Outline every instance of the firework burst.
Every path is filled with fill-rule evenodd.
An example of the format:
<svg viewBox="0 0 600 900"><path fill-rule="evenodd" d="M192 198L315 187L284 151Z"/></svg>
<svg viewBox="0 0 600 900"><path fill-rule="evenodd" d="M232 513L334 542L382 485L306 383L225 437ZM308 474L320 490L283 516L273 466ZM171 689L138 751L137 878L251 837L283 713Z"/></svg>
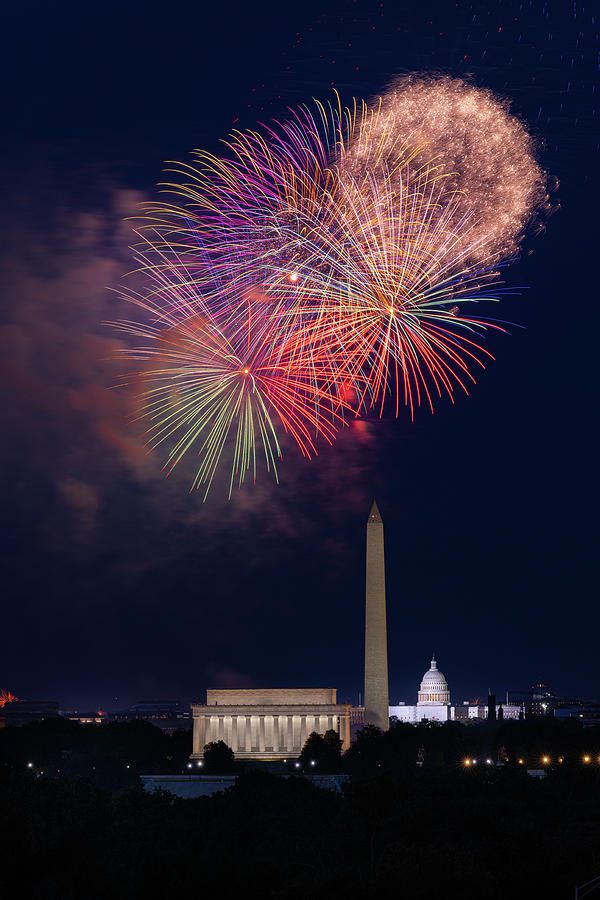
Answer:
<svg viewBox="0 0 600 900"><path fill-rule="evenodd" d="M190 279L181 279L181 265L167 266L164 246L161 250L162 266L149 268L155 280L154 289L143 296L130 293L127 299L153 314L154 324L127 321L115 324L118 329L146 341L141 347L123 350L123 355L140 363L138 370L123 380L136 388L139 420L145 421L148 449L164 448L166 459L164 470L168 474L193 447L200 459L192 487L204 487L206 497L221 459L229 453L231 460L229 496L235 483L241 486L249 472L256 479L258 447L262 452L267 469L277 477L277 461L282 455L277 433L282 430L292 436L303 455L309 458L316 453L316 435L332 444L348 404L341 399L332 400L331 393L321 385L324 380L313 355L310 367L301 363L298 351L282 335L277 308L262 292L247 289L237 308L212 312L201 294L190 290Z"/></svg>
<svg viewBox="0 0 600 900"><path fill-rule="evenodd" d="M14 695L9 691L2 689L0 692L0 708L12 702L18 701L19 698Z"/></svg>
<svg viewBox="0 0 600 900"><path fill-rule="evenodd" d="M400 407L433 406L436 398L474 382L473 370L491 356L481 345L484 330L501 326L463 312L478 301L498 299L499 265L513 254L531 209L539 204L541 179L527 133L490 94L451 80L411 80L372 107L355 104L352 110L317 103L313 115L305 107L261 132L233 133L223 159L198 151L192 164L173 165L172 180L162 187L173 199L149 205L140 228L139 269L149 282L144 294L126 293L127 298L150 314L151 323L123 322L120 327L146 342L126 354L141 364L135 377L150 448L164 448L167 473L193 448L200 456L194 486L210 487L222 457L231 456L229 491L257 472L257 447L275 477L281 452L277 431L287 431L305 456L315 455L319 439L331 443L344 421L374 409L381 416L388 401L399 416ZM497 123L488 154L499 182L486 205L490 163L473 134L495 112ZM415 101L424 91L429 103L420 123L415 119ZM444 152L438 120L443 120L448 150ZM349 408L347 386L358 401ZM458 160L465 166L462 174L452 167ZM454 132L450 119L461 112Z"/></svg>

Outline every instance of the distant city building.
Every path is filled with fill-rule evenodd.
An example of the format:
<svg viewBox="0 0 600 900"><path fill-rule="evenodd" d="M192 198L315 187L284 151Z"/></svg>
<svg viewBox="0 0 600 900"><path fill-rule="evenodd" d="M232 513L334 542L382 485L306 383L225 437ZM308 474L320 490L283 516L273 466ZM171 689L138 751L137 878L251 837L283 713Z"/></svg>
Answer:
<svg viewBox="0 0 600 900"><path fill-rule="evenodd" d="M523 707L526 718L551 717L559 719L576 719L585 727L600 724L600 703L580 697L562 697L555 694L546 683L538 681L527 690L511 690L507 692L507 698Z"/></svg>
<svg viewBox="0 0 600 900"><path fill-rule="evenodd" d="M103 718L98 711L80 712L77 710L72 711L65 711L62 713L63 717L81 724L102 724Z"/></svg>
<svg viewBox="0 0 600 900"><path fill-rule="evenodd" d="M363 728L365 723L364 716L364 706L360 704L360 699L359 701L359 705L350 709L350 720L351 742L355 739L359 730Z"/></svg>
<svg viewBox="0 0 600 900"><path fill-rule="evenodd" d="M554 709L554 717L561 720L572 719L577 720L584 727L588 727L600 725L600 705L596 702L574 701L570 703L566 700L561 702L561 705Z"/></svg>
<svg viewBox="0 0 600 900"><path fill-rule="evenodd" d="M537 717L553 716L553 711L557 704L557 697L544 682L540 681L533 685L526 691L520 691L511 690L507 692L507 699L511 702L524 707L526 718Z"/></svg>
<svg viewBox="0 0 600 900"><path fill-rule="evenodd" d="M63 716L73 722L78 722L82 725L101 725L108 722L149 722L168 734L178 731L183 731L192 727L192 708L189 700L144 700L116 712L108 713L101 710L94 710L86 712L81 712L77 709L63 712Z"/></svg>
<svg viewBox="0 0 600 900"><path fill-rule="evenodd" d="M264 689L260 690L208 689L206 705L192 704L193 720L193 758L201 758L205 744L222 740L233 750L238 759L285 759L298 757L308 736L312 732L323 734L328 730L333 730L339 735L344 750L350 746L350 704L338 704L336 689Z"/></svg>
<svg viewBox="0 0 600 900"><path fill-rule="evenodd" d="M38 700L15 700L5 704L0 710L0 728L4 727L25 725L31 722L40 721L50 718L55 718L59 717L59 703L56 701Z"/></svg>
<svg viewBox="0 0 600 900"><path fill-rule="evenodd" d="M122 722L147 721L170 735L173 731L190 729L192 725L192 706L189 701L177 700L145 700L137 703L122 711L109 714L102 719L106 721Z"/></svg>

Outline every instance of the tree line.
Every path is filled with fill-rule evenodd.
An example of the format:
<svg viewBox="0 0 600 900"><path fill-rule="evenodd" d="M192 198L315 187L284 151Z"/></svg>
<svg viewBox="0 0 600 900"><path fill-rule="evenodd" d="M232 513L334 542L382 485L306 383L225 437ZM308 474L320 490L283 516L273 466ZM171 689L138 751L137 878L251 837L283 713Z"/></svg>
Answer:
<svg viewBox="0 0 600 900"><path fill-rule="evenodd" d="M465 897L481 900L573 897L574 888L600 873L600 773L598 731L549 721L505 723L499 728L448 726L431 727L396 725L385 733L366 727L343 756L336 735L310 735L300 757L300 777L294 767L282 777L243 768L227 747L227 763L209 759L215 748L207 745L205 768L239 768L235 786L214 796L185 801L166 792L144 793L137 772L185 771L191 747L191 734L166 735L147 723L87 726L57 720L0 731L0 796L1 866L4 883L18 882L20 895L60 900L181 896L210 891L224 897L257 894L268 900L388 898L408 897L425 900ZM350 777L339 793L321 789L301 774L342 768ZM528 765L547 755L544 780L529 777L517 754L527 754ZM465 767L465 759L479 759L478 765Z"/></svg>

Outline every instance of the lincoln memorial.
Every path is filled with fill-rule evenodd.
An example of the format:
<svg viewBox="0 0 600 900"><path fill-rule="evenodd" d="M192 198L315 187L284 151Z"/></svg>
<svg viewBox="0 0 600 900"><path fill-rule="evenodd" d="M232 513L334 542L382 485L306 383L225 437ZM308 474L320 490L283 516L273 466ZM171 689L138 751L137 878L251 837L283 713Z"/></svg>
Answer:
<svg viewBox="0 0 600 900"><path fill-rule="evenodd" d="M193 704L193 752L191 758L200 758L207 743L221 740L231 747L237 758L268 759L294 758L299 755L308 735L313 732L323 734L328 730L333 730L340 736L343 751L350 747L350 704L337 704L336 688L321 689L208 689L206 705Z"/></svg>

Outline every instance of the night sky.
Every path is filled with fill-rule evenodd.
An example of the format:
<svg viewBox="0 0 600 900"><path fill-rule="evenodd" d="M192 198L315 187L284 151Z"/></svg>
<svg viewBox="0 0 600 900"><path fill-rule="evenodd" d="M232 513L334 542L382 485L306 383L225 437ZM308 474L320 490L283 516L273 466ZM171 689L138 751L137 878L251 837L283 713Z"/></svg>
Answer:
<svg viewBox="0 0 600 900"><path fill-rule="evenodd" d="M4 14L3 103L2 306L0 316L2 415L2 641L0 685L24 699L58 699L64 707L117 709L142 698L201 697L206 687L337 687L340 699L357 701L363 669L365 521L375 496L386 527L390 700L411 702L434 649L456 702L545 680L557 693L599 697L597 571L597 209L597 31L592 6L563 2L421 3L309 2L297 4L14 3ZM103 322L128 314L111 289L132 266L127 218L154 192L165 159L183 159L194 146L216 152L232 126L248 128L314 96L326 99L333 83L345 100L376 95L398 73L434 70L463 74L508 96L539 142L542 164L560 180L560 206L543 233L528 236L521 260L505 270L506 283L524 290L504 301L497 314L514 326L487 342L496 357L469 395L439 403L434 417L422 409L412 424L407 414L348 429L312 463L286 453L278 487L265 475L227 502L221 482L203 505L200 493L189 495L191 463L164 481L159 458L147 457L135 429L127 425L127 396L113 387L121 366L113 359L117 338Z"/></svg>

